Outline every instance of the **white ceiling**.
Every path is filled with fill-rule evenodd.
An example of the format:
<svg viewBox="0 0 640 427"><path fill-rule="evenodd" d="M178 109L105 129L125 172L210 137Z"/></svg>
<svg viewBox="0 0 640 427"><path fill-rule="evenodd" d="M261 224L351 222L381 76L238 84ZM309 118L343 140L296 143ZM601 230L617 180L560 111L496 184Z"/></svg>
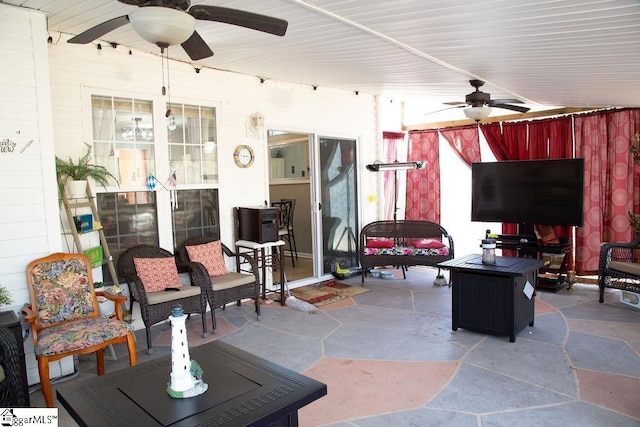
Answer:
<svg viewBox="0 0 640 427"><path fill-rule="evenodd" d="M605 107L640 106L640 1L636 0L236 0L195 0L190 3L235 8L281 18L289 22L287 35L280 37L226 24L198 21L197 30L215 53L213 57L195 63L177 46L169 49L170 56L198 67L202 66L313 86L352 90L409 102L424 101L432 110L447 107L441 104L450 101L463 101L465 95L473 90L467 81L472 77L488 82L482 89L494 98L518 98L537 109L547 106ZM112 0L0 0L5 3L47 12L50 32L77 34L108 19L128 14L134 7ZM128 24L104 36L102 40L158 53L159 48L141 39Z"/></svg>

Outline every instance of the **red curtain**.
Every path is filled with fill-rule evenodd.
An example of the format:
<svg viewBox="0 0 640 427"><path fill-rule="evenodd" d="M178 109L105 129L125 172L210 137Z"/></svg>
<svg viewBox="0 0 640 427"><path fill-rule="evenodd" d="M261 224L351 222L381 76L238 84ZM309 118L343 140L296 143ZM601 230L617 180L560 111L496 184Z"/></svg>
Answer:
<svg viewBox="0 0 640 427"><path fill-rule="evenodd" d="M384 193L383 198L383 219L392 219L394 212L394 192L397 191L393 171L383 171L383 189ZM392 162L398 160L398 143L404 140L404 133L400 132L393 132L385 131L383 134L383 158L379 159L383 162Z"/></svg>
<svg viewBox="0 0 640 427"><path fill-rule="evenodd" d="M513 123L498 123L484 124L480 125L489 146L498 161L515 160L522 160L528 158L526 137L527 135L527 126L526 122L517 122ZM518 234L518 225L511 223L502 223L502 234ZM504 250L503 254L509 256L515 256L515 252Z"/></svg>
<svg viewBox="0 0 640 427"><path fill-rule="evenodd" d="M530 153L529 158L534 159L548 159L573 158L573 151L572 124L571 117L554 118L532 121L528 123L529 144L528 142ZM567 255L567 265L572 271L575 267L573 254L576 243L573 237L573 226L555 226L554 230L557 236L568 239L572 246L570 251Z"/></svg>
<svg viewBox="0 0 640 427"><path fill-rule="evenodd" d="M405 214L405 219L418 220L425 220L440 223L440 193L439 148L438 130L425 130L421 131L409 131L408 161L426 160L427 164L424 169L407 171L407 187L406 192L407 196Z"/></svg>
<svg viewBox="0 0 640 427"><path fill-rule="evenodd" d="M509 123L507 122L502 124L504 142L509 148L510 155L509 160L523 160L530 159L528 150L527 131L527 122L517 122Z"/></svg>
<svg viewBox="0 0 640 427"><path fill-rule="evenodd" d="M480 128L487 141L490 148L498 161L503 161L508 160L512 157L508 147L505 143L502 132L501 122L495 122L493 123L479 124Z"/></svg>
<svg viewBox="0 0 640 427"><path fill-rule="evenodd" d="M478 129L476 125L465 126L448 128L440 131L440 132L460 158L464 162L470 167L473 162L481 162Z"/></svg>
<svg viewBox="0 0 640 427"><path fill-rule="evenodd" d="M502 123L502 133L499 132L500 127L495 124L480 125L492 151L498 160L517 160L563 158L573 158L573 142L571 136L571 117L566 117L540 120L528 122ZM504 223L502 227L503 234L512 234L523 233L516 224ZM555 231L558 236L572 239L572 227L555 227ZM570 254L567 265L573 266L573 258ZM504 252L508 255L514 255L513 253Z"/></svg>
<svg viewBox="0 0 640 427"><path fill-rule="evenodd" d="M634 134L640 130L640 109L627 110L579 115L575 117L574 130L576 142L576 157L583 157L585 161L584 223L577 231L576 270L579 274L595 274L598 269L600 246L602 242L629 242L634 236L627 217L628 212L640 213L640 185L639 178L635 175L630 148L634 141Z"/></svg>

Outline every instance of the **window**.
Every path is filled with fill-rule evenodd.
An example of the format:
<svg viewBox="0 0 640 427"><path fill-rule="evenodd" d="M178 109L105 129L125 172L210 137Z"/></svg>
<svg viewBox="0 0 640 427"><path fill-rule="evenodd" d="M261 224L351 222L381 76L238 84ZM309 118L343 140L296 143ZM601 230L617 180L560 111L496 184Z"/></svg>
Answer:
<svg viewBox="0 0 640 427"><path fill-rule="evenodd" d="M155 174L154 125L151 101L95 95L91 97L92 109L93 141L96 164L105 166L118 180L121 187L145 186L148 174Z"/></svg>
<svg viewBox="0 0 640 427"><path fill-rule="evenodd" d="M218 190L213 188L218 182L218 173L216 108L212 107L174 103L166 105L163 98L149 95L147 99L134 99L121 92L113 95L97 89L90 96L92 129L86 140L92 140L95 163L105 166L119 180L119 189L109 188L110 192L97 194L98 210L109 248L115 262L124 250L140 244L158 245L171 239L176 246L190 236L220 236ZM150 174L156 176L157 184L154 189L147 189L147 181ZM171 114L165 116L167 109Z"/></svg>
<svg viewBox="0 0 640 427"><path fill-rule="evenodd" d="M119 193L97 193L97 204L98 212L110 252L115 262L117 262L118 255L128 248L141 244L158 245L159 241L157 222L157 210L155 192L121 192ZM110 277L105 265L102 277Z"/></svg>
<svg viewBox="0 0 640 427"><path fill-rule="evenodd" d="M216 108L181 104L169 104L170 114L168 125L169 155L171 173L175 172L177 182L181 184L194 184L217 183L218 179L216 129Z"/></svg>
<svg viewBox="0 0 640 427"><path fill-rule="evenodd" d="M199 236L209 236L218 239L220 238L218 193L218 189L207 189L205 190L180 190L175 192L175 198L172 202L174 206L172 213L174 245L177 247L180 243L190 237Z"/></svg>

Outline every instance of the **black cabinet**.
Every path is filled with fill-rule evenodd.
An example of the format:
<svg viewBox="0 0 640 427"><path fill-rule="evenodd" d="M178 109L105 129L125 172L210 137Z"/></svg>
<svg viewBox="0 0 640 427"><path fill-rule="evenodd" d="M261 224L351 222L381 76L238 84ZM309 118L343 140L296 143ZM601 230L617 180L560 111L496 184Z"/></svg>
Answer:
<svg viewBox="0 0 640 427"><path fill-rule="evenodd" d="M239 207L234 209L236 228L236 236L237 240L242 240L260 243L273 242L278 241L278 208L262 207Z"/></svg>

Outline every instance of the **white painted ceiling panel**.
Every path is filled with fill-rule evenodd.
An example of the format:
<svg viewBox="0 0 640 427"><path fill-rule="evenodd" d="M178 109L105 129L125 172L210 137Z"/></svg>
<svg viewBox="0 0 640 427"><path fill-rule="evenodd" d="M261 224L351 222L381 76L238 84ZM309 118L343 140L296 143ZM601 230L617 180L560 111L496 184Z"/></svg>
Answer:
<svg viewBox="0 0 640 427"><path fill-rule="evenodd" d="M220 23L198 21L197 30L214 52L213 57L193 62L179 46L169 48L169 56L195 65L245 73L256 77L370 93L403 101L424 101L434 106L453 101L463 101L465 95L473 90L467 80L477 77L487 83L482 89L494 98L520 98L532 107L557 106L604 107L640 106L640 2L636 0L338 0L201 0L190 3L235 8L285 19L290 23L287 34L281 37ZM0 0L4 3L47 12L50 32L75 35L106 20L125 15L135 7L112 0ZM129 24L104 36L101 40L157 53L159 48L141 39Z"/></svg>

